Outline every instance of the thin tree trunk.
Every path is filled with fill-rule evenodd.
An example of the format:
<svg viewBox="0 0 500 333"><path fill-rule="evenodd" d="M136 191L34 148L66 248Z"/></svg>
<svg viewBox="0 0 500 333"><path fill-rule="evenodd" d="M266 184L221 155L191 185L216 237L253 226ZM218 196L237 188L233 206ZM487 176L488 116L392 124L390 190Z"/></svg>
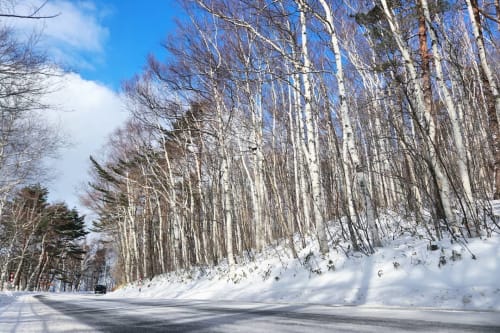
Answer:
<svg viewBox="0 0 500 333"><path fill-rule="evenodd" d="M480 14L477 0L465 0L471 22L472 30L476 43L479 58L482 71L483 83L485 85L487 92L487 97L486 99L488 108L489 124L492 143L494 163L494 174L495 188L494 199L500 199L500 135L499 131L500 113L500 96L498 87L487 59L482 30Z"/></svg>
<svg viewBox="0 0 500 333"><path fill-rule="evenodd" d="M444 171L439 158L436 142L434 140L436 137L436 125L434 121L432 113L425 107L424 96L418 75L409 51L402 39L399 29L386 0L381 0L384 12L393 35L404 60L406 68L410 77L410 83L413 87L413 93L415 94L416 108L419 123L425 130L423 137L425 146L428 163L435 180L438 193L438 199L441 203L445 214L446 220L453 232L457 231L456 221L452 209L450 200L451 196L451 189L449 181Z"/></svg>
<svg viewBox="0 0 500 333"><path fill-rule="evenodd" d="M319 242L319 246L321 254L326 255L329 251L328 242L326 232L326 224L323 217L324 211L324 200L321 186L319 162L318 157L317 146L318 142L315 141L315 126L312 107L312 87L310 77L310 73L312 70L311 62L309 56L306 17L306 6L299 0L300 22L303 65L300 71L304 88L303 94L304 98L304 110L305 126L307 145L307 153L306 158L310 176L313 202L313 212L317 237Z"/></svg>
<svg viewBox="0 0 500 333"><path fill-rule="evenodd" d="M353 170L360 175L357 177L358 185L364 187L365 208L367 211L367 223L370 230L374 247L380 247L381 243L375 223L375 216L372 200L369 194L366 182L367 174L366 169L362 166L355 143L354 133L347 103L345 80L340 48L334 24L333 17L329 4L324 0L319 0L322 7L325 13L325 21L323 22L330 36L330 42L334 53L336 68L335 74L338 86L339 96L338 96L340 105L342 120L341 124L343 136L343 161L345 170L346 184L350 182L351 174L348 163L352 161ZM348 205L351 217L355 217L354 204L352 203ZM351 186L346 186L348 200L352 200Z"/></svg>
<svg viewBox="0 0 500 333"><path fill-rule="evenodd" d="M444 77L442 66L442 61L443 61L440 50L438 48L438 37L433 27L427 0L420 0L425 18L429 27L429 34L432 42L432 46L434 61L436 72L436 83L442 94L447 110L449 114L452 127L452 131L454 142L457 148L457 162L460 176L465 197L465 208L466 219L471 221L473 216L473 211L472 206L474 202L468 168L466 162L467 158L467 154L463 138L462 129L460 124L459 113L456 109Z"/></svg>

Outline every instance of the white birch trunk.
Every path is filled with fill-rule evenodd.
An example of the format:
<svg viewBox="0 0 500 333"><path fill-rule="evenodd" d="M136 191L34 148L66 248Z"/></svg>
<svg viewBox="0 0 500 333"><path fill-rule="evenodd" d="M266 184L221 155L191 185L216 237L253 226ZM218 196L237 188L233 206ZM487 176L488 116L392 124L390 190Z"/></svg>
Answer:
<svg viewBox="0 0 500 333"><path fill-rule="evenodd" d="M431 41L436 72L436 79L437 85L443 97L447 110L449 114L452 127L452 132L458 155L457 160L458 167L466 201L466 218L471 221L473 216L472 209L473 200L472 189L466 161L467 157L467 153L464 144L462 130L460 123L459 114L455 108L455 104L445 82L442 66L442 58L441 53L438 47L438 37L433 27L427 0L420 0L422 5Z"/></svg>
<svg viewBox="0 0 500 333"><path fill-rule="evenodd" d="M163 151L165 160L167 167L166 175L169 183L168 190L170 214L172 218L173 223L173 245L172 243L173 250L172 252L174 267L179 268L183 267L184 261L184 256L183 254L184 250L179 254L179 249L181 245L182 239L181 228L182 230L180 215L178 211L177 198L177 193L175 187L175 181L172 170L169 153L167 147L166 142L164 137L163 140ZM181 247L184 249L184 246Z"/></svg>
<svg viewBox="0 0 500 333"><path fill-rule="evenodd" d="M306 15L306 6L299 0L302 52L303 64L302 68L299 68L301 75L304 88L303 94L304 98L304 112L307 147L306 160L308 161L309 175L311 182L311 186L313 202L313 214L315 222L315 226L320 248L320 252L324 255L329 252L328 242L326 234L326 224L323 217L324 209L324 200L322 192L321 184L319 163L317 149L317 143L315 140L315 126L312 107L312 87L310 77L310 73L312 69L311 62L309 58Z"/></svg>
<svg viewBox="0 0 500 333"><path fill-rule="evenodd" d="M123 253L124 251L124 267L126 282L129 283L133 280L132 273L131 256L129 242L129 234L127 225L126 220L126 216L123 216L123 220L119 222L119 234L121 242L122 248Z"/></svg>
<svg viewBox="0 0 500 333"><path fill-rule="evenodd" d="M389 7L386 0L381 0L383 10L392 33L404 60L414 91L416 103L416 107L419 117L419 121L423 127L427 129L427 133L424 137L428 151L428 156L431 167L435 175L439 194L446 218L451 228L456 229L456 220L452 210L450 199L451 197L451 186L439 160L435 139L436 135L436 127L430 111L425 108L422 86L418 77L416 69L412 60L408 49L403 42L400 31Z"/></svg>
<svg viewBox="0 0 500 333"><path fill-rule="evenodd" d="M349 201L353 201L353 196L351 192L352 188L350 184L351 172L349 166L349 161L351 161L354 172L362 173L361 177L357 177L360 187L363 186L365 191L369 191L365 179L367 178L366 171L361 165L359 156L356 148L352 123L347 102L344 73L340 47L335 29L332 12L328 4L325 0L319 0L320 3L325 13L325 18L324 25L328 32L330 37L330 41L334 54L336 67L336 71L335 75L337 80L342 121L343 145L343 154L344 172L346 180L346 184L347 196ZM369 193L364 193L365 201L367 200L365 209L367 209L367 222L371 232L371 236L375 246L381 246L380 240L377 229L375 225L373 206ZM354 204L351 202L348 205L351 218L354 219L356 215L354 209Z"/></svg>
<svg viewBox="0 0 500 333"><path fill-rule="evenodd" d="M145 209L144 207L142 222L142 260L142 266L143 276L146 277L148 276L148 261L150 257L148 241L149 236L147 232L147 217L145 213Z"/></svg>
<svg viewBox="0 0 500 333"><path fill-rule="evenodd" d="M155 192L155 196L158 214L158 222L159 224L158 229L159 237L158 235L159 245L158 243L159 250L159 254L160 268L162 273L166 273L165 261L164 246L164 224L163 211L161 203L160 197L156 191Z"/></svg>
<svg viewBox="0 0 500 333"><path fill-rule="evenodd" d="M4 284L7 278L8 272L8 268L11 260L15 242L17 238L17 231L15 231L13 237L12 237L8 248L6 252L6 256L1 260L5 262L4 263L1 270L0 277L0 290L4 290Z"/></svg>
<svg viewBox="0 0 500 333"><path fill-rule="evenodd" d="M263 176L264 170L263 139L263 134L262 130L263 124L263 114L262 105L260 99L262 96L262 92L260 88L258 93L255 97L255 106L252 115L252 119L255 139L254 162L255 196L256 203L255 216L256 229L257 251L261 251L266 243L266 236L263 215L264 211L263 208L265 191L264 186L264 180Z"/></svg>
<svg viewBox="0 0 500 333"><path fill-rule="evenodd" d="M140 270L140 259L138 247L137 229L136 216L136 206L130 179L129 175L127 173L126 177L126 181L127 201L128 205L126 210L127 214L125 219L128 225L129 235L131 236L131 240L129 243L131 252L131 256L133 260L133 266L135 269L135 279L137 280L141 277Z"/></svg>
<svg viewBox="0 0 500 333"><path fill-rule="evenodd" d="M42 270L42 266L45 255L45 240L47 236L47 233L45 233L42 238L41 243L41 252L39 256L38 257L37 265L33 271L32 272L28 279L28 284L27 282L26 288L27 290L31 287L35 288L36 284L35 278L40 274Z"/></svg>
<svg viewBox="0 0 500 333"><path fill-rule="evenodd" d="M202 222L201 231L201 243L203 264L208 264L207 252L208 250L208 244L207 237L209 236L207 233L208 229L207 220L207 208L206 210L204 191L202 187L202 179L201 162L198 156L199 152L194 152L193 156L195 160L196 167L197 183L196 189L200 199L201 218ZM191 141L193 136L190 131L190 135ZM194 147L194 142L191 142L193 145ZM201 146L199 149L202 150Z"/></svg>
<svg viewBox="0 0 500 333"><path fill-rule="evenodd" d="M231 187L229 175L230 165L230 161L224 148L222 146L221 151L222 156L221 171L221 182L223 202L223 206L225 226L225 236L226 248L228 264L231 270L235 263L233 249L233 227L232 212L231 191Z"/></svg>
<svg viewBox="0 0 500 333"><path fill-rule="evenodd" d="M480 27L478 26L479 22L476 22L472 4L470 0L465 0L472 27L472 31L475 39L481 66L490 85L492 94L495 102L495 108L496 112L497 120L500 124L500 96L498 86L496 81L494 77L487 58L486 53L485 46L480 34ZM494 133L494 135L498 135L498 133Z"/></svg>
<svg viewBox="0 0 500 333"><path fill-rule="evenodd" d="M309 195L308 184L308 177L306 169L307 162L306 157L306 153L307 149L304 137L304 127L300 109L300 98L299 91L301 91L299 82L300 82L298 75L294 75L294 86L293 93L295 101L294 115L295 114L294 120L295 126L294 134L296 145L297 145L296 150L297 155L298 179L299 180L297 185L299 189L300 195L299 197L302 202L304 221L304 228L308 233L311 229L311 199Z"/></svg>
<svg viewBox="0 0 500 333"><path fill-rule="evenodd" d="M223 214L225 229L225 244L229 268L231 271L235 263L233 245L233 210L232 205L230 176L231 164L231 158L228 154L226 144L224 126L223 102L219 92L214 87L213 92L215 101L215 105L217 116L217 129L219 158L221 159L220 181L223 210Z"/></svg>

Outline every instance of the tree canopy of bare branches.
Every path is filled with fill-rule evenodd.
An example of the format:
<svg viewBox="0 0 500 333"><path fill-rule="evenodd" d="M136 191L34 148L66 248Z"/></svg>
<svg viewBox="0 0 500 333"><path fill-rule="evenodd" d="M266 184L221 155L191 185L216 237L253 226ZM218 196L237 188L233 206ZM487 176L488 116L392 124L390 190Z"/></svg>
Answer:
<svg viewBox="0 0 500 333"><path fill-rule="evenodd" d="M304 237L317 238L319 251L325 256L340 241L348 241L350 250L373 253L386 235L378 217L386 211L396 211L415 221L415 228L423 226L430 240L440 239L447 232L455 239L489 234L491 230L483 223L489 200L498 197L500 185L498 115L498 32L494 30L489 1L401 0L342 1L338 0L186 0L182 1L188 20L163 44L170 57L163 61L150 57L146 71L124 85L132 120L111 138L109 155L102 161L93 158L93 178L84 200L100 215L95 226L115 239L124 282L199 265L212 265L226 260L230 267L242 256L251 256L277 240L285 241L294 256ZM329 225L337 226L341 234L331 234Z"/></svg>

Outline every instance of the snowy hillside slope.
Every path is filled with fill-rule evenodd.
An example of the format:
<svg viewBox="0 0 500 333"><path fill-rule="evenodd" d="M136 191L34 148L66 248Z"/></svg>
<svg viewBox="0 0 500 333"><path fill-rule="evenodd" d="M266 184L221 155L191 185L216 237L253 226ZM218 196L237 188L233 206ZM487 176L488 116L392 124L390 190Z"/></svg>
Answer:
<svg viewBox="0 0 500 333"><path fill-rule="evenodd" d="M500 234L494 231L491 237L467 239L467 244L452 241L449 237L434 243L438 246L438 250L430 250L430 240L425 237L425 233L405 228L403 223L392 218L390 223L385 223L384 247L376 249L376 253L369 256L351 251L341 244L333 245L328 258L320 257L316 242L310 241L299 253L299 259L294 259L288 247L277 245L256 256L254 261L243 259L230 271L225 263L213 268L200 268L161 276L128 285L107 295L129 297L232 300L268 302L291 302L336 305L353 305L419 307L430 307L456 309L500 310ZM332 227L331 233L337 228Z"/></svg>

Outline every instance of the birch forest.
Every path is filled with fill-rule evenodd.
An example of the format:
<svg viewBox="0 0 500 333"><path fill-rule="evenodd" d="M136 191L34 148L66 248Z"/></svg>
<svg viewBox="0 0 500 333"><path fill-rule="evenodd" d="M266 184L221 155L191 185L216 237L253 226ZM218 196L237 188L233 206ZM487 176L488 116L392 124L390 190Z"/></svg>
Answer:
<svg viewBox="0 0 500 333"><path fill-rule="evenodd" d="M348 249L369 255L381 246L386 230L378 217L387 212L395 212L412 222L431 241L450 235L459 242L494 231L484 222L492 217L490 200L500 199L500 140L498 124L500 119L499 69L500 0L179 0L187 16L178 22L178 30L164 41L165 58L149 57L144 71L122 85L130 120L113 134L102 156L91 156L91 181L81 200L98 215L93 225L112 245L117 256L115 276L122 283L197 266L212 266L225 261L229 267L275 243L285 244L294 256L308 237L314 238L323 257L338 243L348 243Z"/></svg>

